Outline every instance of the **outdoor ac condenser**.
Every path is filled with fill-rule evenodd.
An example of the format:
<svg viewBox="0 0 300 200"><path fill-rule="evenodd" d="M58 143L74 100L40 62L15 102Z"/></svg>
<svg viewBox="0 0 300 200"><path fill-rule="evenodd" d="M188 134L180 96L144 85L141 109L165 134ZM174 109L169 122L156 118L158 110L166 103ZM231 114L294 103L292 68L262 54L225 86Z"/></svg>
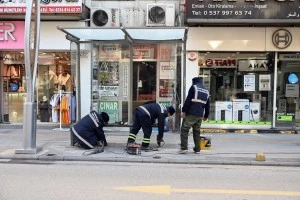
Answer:
<svg viewBox="0 0 300 200"><path fill-rule="evenodd" d="M175 24L175 4L148 4L147 7L147 13L146 22L146 26L174 26Z"/></svg>
<svg viewBox="0 0 300 200"><path fill-rule="evenodd" d="M91 12L90 19L91 21L90 26L93 27L120 27L120 11L119 9L111 8L101 8L95 7L97 8L91 8Z"/></svg>

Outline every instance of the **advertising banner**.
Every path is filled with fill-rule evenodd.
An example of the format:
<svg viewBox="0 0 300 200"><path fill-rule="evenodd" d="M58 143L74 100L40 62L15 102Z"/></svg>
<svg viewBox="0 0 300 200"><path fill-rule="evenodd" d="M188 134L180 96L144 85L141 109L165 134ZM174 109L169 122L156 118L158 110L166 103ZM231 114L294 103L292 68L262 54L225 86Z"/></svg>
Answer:
<svg viewBox="0 0 300 200"><path fill-rule="evenodd" d="M259 77L259 91L270 91L271 89L271 75L269 74L260 74Z"/></svg>
<svg viewBox="0 0 300 200"><path fill-rule="evenodd" d="M0 21L0 48L1 50L10 49L24 49L24 37L25 25L24 21Z"/></svg>
<svg viewBox="0 0 300 200"><path fill-rule="evenodd" d="M98 112L105 112L109 115L110 121L109 119L109 123L114 123L119 121L119 103L116 101L100 101L98 105Z"/></svg>
<svg viewBox="0 0 300 200"><path fill-rule="evenodd" d="M99 45L99 60L119 60L121 57L121 48L119 44L101 44L103 45Z"/></svg>
<svg viewBox="0 0 300 200"><path fill-rule="evenodd" d="M174 79L175 77L175 62L160 62L160 79Z"/></svg>
<svg viewBox="0 0 300 200"><path fill-rule="evenodd" d="M214 22L231 23L245 24L254 23L288 23L300 23L300 12L299 8L300 6L300 2L292 0L287 1L283 0L261 1L256 1L242 0L238 1L224 0L213 1L215 0L189 0L185 2L187 24L216 23Z"/></svg>
<svg viewBox="0 0 300 200"><path fill-rule="evenodd" d="M244 91L255 91L255 75L254 75L250 74L252 75L244 75Z"/></svg>
<svg viewBox="0 0 300 200"><path fill-rule="evenodd" d="M41 11L42 15L43 13L47 14L52 13L50 14L67 13L73 13L71 14L78 13L82 13L82 0L74 0L70 1L66 0L55 1L45 0L41 0L40 3ZM0 8L0 13L3 14L25 14L26 12L26 0L21 0L17 1L1 1Z"/></svg>

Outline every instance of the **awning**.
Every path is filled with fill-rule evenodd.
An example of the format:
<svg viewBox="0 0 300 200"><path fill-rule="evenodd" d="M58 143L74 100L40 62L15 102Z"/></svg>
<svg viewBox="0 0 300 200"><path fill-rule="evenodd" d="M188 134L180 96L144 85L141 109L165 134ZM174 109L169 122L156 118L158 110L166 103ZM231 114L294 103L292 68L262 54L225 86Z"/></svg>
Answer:
<svg viewBox="0 0 300 200"><path fill-rule="evenodd" d="M99 41L127 41L131 43L152 42L171 42L186 43L188 27L158 27L128 28L118 27L110 28L88 27L58 27L58 29L65 33L67 39L77 43L83 43Z"/></svg>

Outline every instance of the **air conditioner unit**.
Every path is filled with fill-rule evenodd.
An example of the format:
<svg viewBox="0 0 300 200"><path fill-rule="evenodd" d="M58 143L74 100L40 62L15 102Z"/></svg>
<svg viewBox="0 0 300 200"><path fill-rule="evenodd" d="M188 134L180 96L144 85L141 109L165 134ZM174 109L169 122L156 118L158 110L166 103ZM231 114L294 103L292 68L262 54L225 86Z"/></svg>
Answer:
<svg viewBox="0 0 300 200"><path fill-rule="evenodd" d="M91 23L90 24L91 27L119 27L120 25L120 13L119 9L109 8L91 8L90 14L91 12L90 19Z"/></svg>
<svg viewBox="0 0 300 200"><path fill-rule="evenodd" d="M175 24L175 4L148 4L147 7L147 11L146 26L174 26Z"/></svg>

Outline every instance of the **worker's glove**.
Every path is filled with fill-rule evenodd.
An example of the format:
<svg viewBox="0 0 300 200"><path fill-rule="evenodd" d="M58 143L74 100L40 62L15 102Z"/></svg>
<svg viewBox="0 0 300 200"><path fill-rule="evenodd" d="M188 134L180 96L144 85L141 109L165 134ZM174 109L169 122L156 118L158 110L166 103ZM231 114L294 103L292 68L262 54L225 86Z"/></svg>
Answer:
<svg viewBox="0 0 300 200"><path fill-rule="evenodd" d="M164 145L164 143L165 143L163 139L161 138L162 139L157 139L157 140L158 147L162 147L160 146Z"/></svg>

